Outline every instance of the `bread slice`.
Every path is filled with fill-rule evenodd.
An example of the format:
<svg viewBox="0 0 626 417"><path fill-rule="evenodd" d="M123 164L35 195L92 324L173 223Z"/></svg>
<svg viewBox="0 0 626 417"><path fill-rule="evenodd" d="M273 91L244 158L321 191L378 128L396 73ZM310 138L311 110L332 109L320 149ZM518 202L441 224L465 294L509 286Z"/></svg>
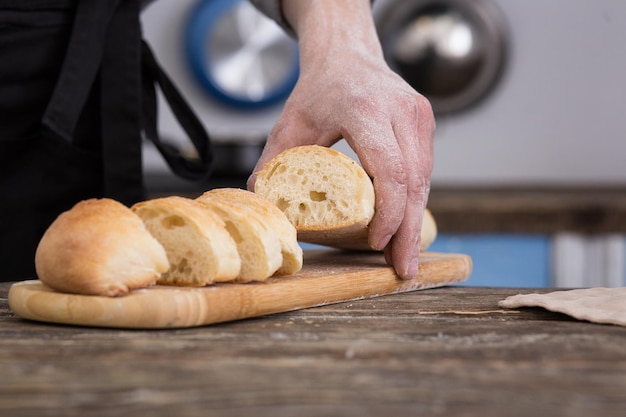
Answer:
<svg viewBox="0 0 626 417"><path fill-rule="evenodd" d="M283 261L280 241L278 235L270 226L262 214L253 207L244 203L206 193L196 199L222 218L226 228L236 243L238 252L241 259L241 269L237 278L238 282L263 281L273 275L281 266Z"/></svg>
<svg viewBox="0 0 626 417"><path fill-rule="evenodd" d="M158 280L158 284L185 286L202 286L216 282L232 281L237 277L241 268L241 262L236 245L226 228L223 220L198 201L176 196L148 200L136 204L131 208L143 221L154 237L159 240L165 249L171 266L170 270Z"/></svg>
<svg viewBox="0 0 626 417"><path fill-rule="evenodd" d="M375 195L372 181L360 165L355 161L343 154L332 149L314 145L308 145L288 149L268 162L257 175L255 191L283 211L290 222L296 227L298 240L305 242L338 248L360 250L371 250L368 240L368 226L374 214L375 208ZM430 211L425 210L421 234L421 246L424 250L435 240L437 232L436 225Z"/></svg>
<svg viewBox="0 0 626 417"><path fill-rule="evenodd" d="M264 197L281 209L299 232L304 231L347 227L355 224L368 225L374 213L374 189L371 181L365 172L354 160L335 150L315 145L293 147L280 154L267 163L257 176L255 192Z"/></svg>
<svg viewBox="0 0 626 417"><path fill-rule="evenodd" d="M314 145L291 148L278 155L266 164L258 174L254 191L268 200L280 209L297 229L298 240L306 242L338 247L350 247L356 242L358 247L370 248L367 244L367 227L374 214L374 191L372 182L360 165L350 158L332 149Z"/></svg>
<svg viewBox="0 0 626 417"><path fill-rule="evenodd" d="M295 228L282 211L276 206L263 197L253 192L237 188L217 188L206 192L200 199L212 197L234 201L250 206L263 217L263 219L268 225L278 236L281 245L282 261L282 265L275 273L279 275L290 275L296 273L302 268L303 262L303 251L297 240L297 232Z"/></svg>
<svg viewBox="0 0 626 417"><path fill-rule="evenodd" d="M61 292L91 295L116 296L124 294L133 289L152 285L170 267L165 250L157 240L148 232L140 218L133 213L129 208L113 199L85 199L57 217L43 235L38 245L35 256L36 271L39 279L52 288Z"/></svg>

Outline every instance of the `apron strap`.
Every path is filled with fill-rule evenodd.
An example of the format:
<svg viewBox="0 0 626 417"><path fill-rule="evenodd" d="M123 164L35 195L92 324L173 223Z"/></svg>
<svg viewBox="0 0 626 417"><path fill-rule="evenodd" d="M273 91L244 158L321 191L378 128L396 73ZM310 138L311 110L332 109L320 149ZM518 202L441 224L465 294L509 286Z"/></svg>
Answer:
<svg viewBox="0 0 626 417"><path fill-rule="evenodd" d="M79 1L76 9L71 38L61 70L60 75L42 120L43 125L68 142L72 142L73 133L94 81L97 75L102 62L103 47L107 34L108 23L116 8L119 0L106 0L104 1Z"/></svg>
<svg viewBox="0 0 626 417"><path fill-rule="evenodd" d="M87 0L78 2L73 28L66 55L57 84L42 120L44 126L69 142L74 142L74 131L93 86L99 89L101 115L100 119L105 194L126 204L130 204L143 198L142 133L155 144L172 170L185 179L200 180L208 178L212 162L211 144L209 136L196 116L158 64L146 43L142 41L139 18L141 7L140 0ZM189 159L170 145L163 143L158 134L155 85L160 87L174 113L197 152L197 158ZM99 75L99 84L93 85Z"/></svg>
<svg viewBox="0 0 626 417"><path fill-rule="evenodd" d="M135 0L124 0L119 5L108 26L108 31L103 48L103 60L100 77L100 125L102 141L102 148L105 191L123 203L130 205L143 197L144 191L142 157L141 120L140 116L141 102L141 61L140 49L141 37L139 18L140 4Z"/></svg>
<svg viewBox="0 0 626 417"><path fill-rule="evenodd" d="M147 138L151 140L160 152L172 170L181 177L191 180L202 180L208 178L211 171L213 160L212 146L208 135L202 124L179 92L164 71L160 67L145 40L142 44L143 88L143 113L145 134ZM187 134L196 151L196 155L193 159L183 155L180 150L162 141L158 133L157 124L157 98L155 86L159 86L166 100L181 126Z"/></svg>

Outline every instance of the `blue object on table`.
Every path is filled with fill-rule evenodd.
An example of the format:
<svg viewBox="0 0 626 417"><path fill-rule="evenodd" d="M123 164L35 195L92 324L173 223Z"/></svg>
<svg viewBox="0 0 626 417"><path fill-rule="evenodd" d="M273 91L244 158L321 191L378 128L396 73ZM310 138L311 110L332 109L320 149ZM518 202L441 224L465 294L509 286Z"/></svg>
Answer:
<svg viewBox="0 0 626 417"><path fill-rule="evenodd" d="M473 260L473 272L467 281L460 285L473 286L516 287L551 287L550 236L541 234L469 234L465 235L447 234L439 234L428 250L436 252L450 252L468 254Z"/></svg>
<svg viewBox="0 0 626 417"><path fill-rule="evenodd" d="M468 254L472 259L474 269L468 280L461 284L455 285L490 287L526 287L539 288L551 286L551 273L550 236L546 235L524 234L467 234L461 235L440 233L427 251L435 252ZM318 249L325 247L306 243L299 243L304 250Z"/></svg>

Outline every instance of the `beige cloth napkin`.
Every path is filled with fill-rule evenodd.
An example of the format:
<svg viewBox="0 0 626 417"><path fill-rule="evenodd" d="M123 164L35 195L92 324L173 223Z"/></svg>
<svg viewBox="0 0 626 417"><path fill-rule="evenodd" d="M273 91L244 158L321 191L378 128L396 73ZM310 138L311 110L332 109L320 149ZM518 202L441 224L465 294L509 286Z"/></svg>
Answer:
<svg viewBox="0 0 626 417"><path fill-rule="evenodd" d="M626 326L626 287L612 288L593 288L558 291L544 294L521 294L510 296L499 302L499 306L506 308L531 307L541 307L551 311L563 313L578 319L598 323L605 323Z"/></svg>

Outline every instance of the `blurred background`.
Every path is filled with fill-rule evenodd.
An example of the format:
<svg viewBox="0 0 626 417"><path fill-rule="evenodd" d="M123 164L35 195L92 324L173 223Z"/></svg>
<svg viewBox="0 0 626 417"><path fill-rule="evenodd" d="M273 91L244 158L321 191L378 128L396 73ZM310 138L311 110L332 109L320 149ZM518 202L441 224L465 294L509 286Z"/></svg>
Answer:
<svg viewBox="0 0 626 417"><path fill-rule="evenodd" d="M619 0L377 0L374 4L375 19L388 64L432 102L436 115L435 164L429 205L440 227L440 234L430 250L471 254L475 270L466 285L535 287L626 286L626 164L623 159L626 154L626 2ZM217 166L211 179L204 184L190 183L173 176L154 147L146 142L144 163L147 183L151 194L194 194L210 188L228 186L243 187L298 75L298 45L245 0L183 0L154 2L143 11L144 34L160 62L206 126L215 144ZM165 139L186 149L185 135L163 100L159 108L160 130ZM345 143L338 143L335 148L355 157Z"/></svg>

